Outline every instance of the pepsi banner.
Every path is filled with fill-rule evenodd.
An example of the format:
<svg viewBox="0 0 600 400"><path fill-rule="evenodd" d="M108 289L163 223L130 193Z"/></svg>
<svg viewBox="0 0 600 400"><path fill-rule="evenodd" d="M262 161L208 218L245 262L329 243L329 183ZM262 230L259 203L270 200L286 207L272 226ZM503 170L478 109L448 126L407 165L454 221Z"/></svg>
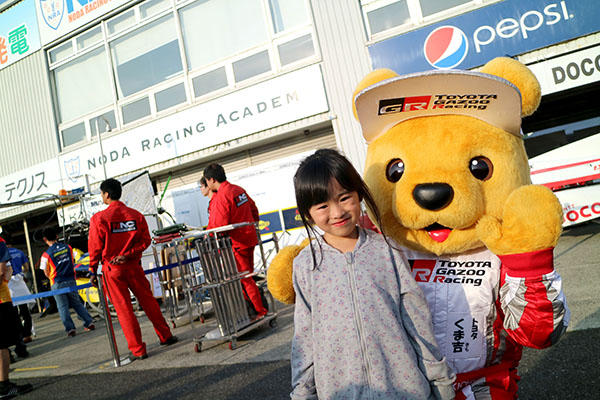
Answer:
<svg viewBox="0 0 600 400"><path fill-rule="evenodd" d="M284 221L284 225L286 230L290 230L298 228L303 227L303 224L297 208L298 207L295 207L282 210L283 219Z"/></svg>
<svg viewBox="0 0 600 400"><path fill-rule="evenodd" d="M507 0L488 6L373 44L369 48L373 68L389 68L401 74L425 71L433 69L448 69L452 68L467 69L477 67L498 56L514 56L557 43L600 31L600 10L597 0L564 0L560 1L544 0Z"/></svg>
<svg viewBox="0 0 600 400"><path fill-rule="evenodd" d="M260 234L262 235L266 234L270 234L278 232L282 230L282 225L279 213L279 211L275 211L259 215L259 226Z"/></svg>

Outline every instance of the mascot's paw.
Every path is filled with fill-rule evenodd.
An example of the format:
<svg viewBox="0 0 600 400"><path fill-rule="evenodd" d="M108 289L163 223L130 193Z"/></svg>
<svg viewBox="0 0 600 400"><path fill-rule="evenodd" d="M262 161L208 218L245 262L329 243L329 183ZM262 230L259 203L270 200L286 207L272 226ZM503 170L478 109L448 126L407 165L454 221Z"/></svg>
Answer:
<svg viewBox="0 0 600 400"><path fill-rule="evenodd" d="M299 245L293 245L285 247L275 256L267 270L267 285L270 292L274 298L283 303L292 305L295 301L295 294L292 281L293 261L302 249L308 245L310 240L306 239Z"/></svg>
<svg viewBox="0 0 600 400"><path fill-rule="evenodd" d="M541 250L555 246L561 233L562 219L562 209L560 203L556 197L548 188L537 185L526 185L518 188L511 193L504 206L502 222L490 216L483 216L476 226L477 234L489 250L498 255L515 254Z"/></svg>

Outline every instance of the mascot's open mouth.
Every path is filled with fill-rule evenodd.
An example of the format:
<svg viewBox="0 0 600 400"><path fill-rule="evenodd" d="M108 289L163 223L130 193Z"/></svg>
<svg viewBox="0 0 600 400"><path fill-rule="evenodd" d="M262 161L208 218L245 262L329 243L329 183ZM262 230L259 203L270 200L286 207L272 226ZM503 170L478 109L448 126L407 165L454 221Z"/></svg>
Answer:
<svg viewBox="0 0 600 400"><path fill-rule="evenodd" d="M453 230L437 223L433 224L428 226L424 228L433 240L440 243L445 241Z"/></svg>

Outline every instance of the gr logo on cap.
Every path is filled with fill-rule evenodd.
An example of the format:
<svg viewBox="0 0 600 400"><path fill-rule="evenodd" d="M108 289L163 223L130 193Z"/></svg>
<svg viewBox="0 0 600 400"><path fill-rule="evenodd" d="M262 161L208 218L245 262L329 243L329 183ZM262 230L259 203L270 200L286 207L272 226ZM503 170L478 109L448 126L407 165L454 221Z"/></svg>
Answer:
<svg viewBox="0 0 600 400"><path fill-rule="evenodd" d="M356 115L362 127L364 137L368 144L400 122L413 118L442 115L462 115L474 117L520 137L521 115L521 95L516 86L504 79L492 75L469 71L447 70L443 71L433 71L392 77L369 86L357 93L355 97Z"/></svg>

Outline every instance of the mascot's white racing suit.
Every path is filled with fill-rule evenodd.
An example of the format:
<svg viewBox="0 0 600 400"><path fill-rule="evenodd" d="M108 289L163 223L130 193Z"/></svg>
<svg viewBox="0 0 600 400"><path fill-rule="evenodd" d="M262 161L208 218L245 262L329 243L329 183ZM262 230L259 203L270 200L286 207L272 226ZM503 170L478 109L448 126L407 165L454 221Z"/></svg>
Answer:
<svg viewBox="0 0 600 400"><path fill-rule="evenodd" d="M553 248L533 252L497 257L485 248L452 256L438 256L404 249L415 279L423 291L430 308L437 341L448 362L457 374L456 399L516 399L518 377L516 368L521 357L522 347L545 348L556 342L566 329L570 315L562 289L561 277L553 268Z"/></svg>

